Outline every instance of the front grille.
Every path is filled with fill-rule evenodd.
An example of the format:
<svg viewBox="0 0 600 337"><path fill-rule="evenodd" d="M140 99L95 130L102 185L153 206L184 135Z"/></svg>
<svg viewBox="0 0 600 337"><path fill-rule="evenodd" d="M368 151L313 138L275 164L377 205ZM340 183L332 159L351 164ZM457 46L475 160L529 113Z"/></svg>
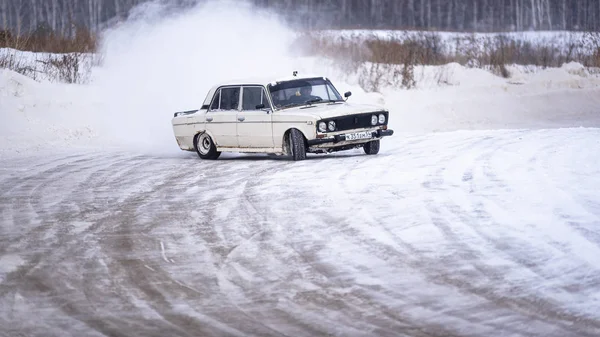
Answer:
<svg viewBox="0 0 600 337"><path fill-rule="evenodd" d="M388 112L380 111L378 112L373 112L369 113L352 115L327 119L322 121L326 123L331 120L335 121L336 125L336 131L342 131L355 129L375 127L371 123L371 116L374 115L384 114L386 117L386 121L383 125L387 125L388 117ZM379 124L375 126L381 125Z"/></svg>

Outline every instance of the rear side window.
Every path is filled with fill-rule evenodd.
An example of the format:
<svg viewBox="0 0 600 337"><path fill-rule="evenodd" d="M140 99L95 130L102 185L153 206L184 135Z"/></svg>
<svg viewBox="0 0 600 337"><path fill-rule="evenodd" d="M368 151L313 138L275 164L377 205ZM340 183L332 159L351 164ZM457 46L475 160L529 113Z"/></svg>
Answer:
<svg viewBox="0 0 600 337"><path fill-rule="evenodd" d="M239 107L240 92L241 88L239 87L231 87L227 88L221 88L216 92L210 107L210 110L237 110Z"/></svg>
<svg viewBox="0 0 600 337"><path fill-rule="evenodd" d="M266 95L264 88L260 87L244 87L243 91L242 110L256 110L256 105L264 104L265 108L271 108L270 104Z"/></svg>

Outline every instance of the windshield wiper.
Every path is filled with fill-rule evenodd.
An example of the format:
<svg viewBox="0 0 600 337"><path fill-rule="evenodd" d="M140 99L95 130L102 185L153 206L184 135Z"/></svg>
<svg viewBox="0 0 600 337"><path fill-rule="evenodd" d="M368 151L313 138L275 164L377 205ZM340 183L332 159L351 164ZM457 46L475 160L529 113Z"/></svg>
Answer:
<svg viewBox="0 0 600 337"><path fill-rule="evenodd" d="M281 106L280 109L282 109L298 105L300 105L300 103L288 103L288 104Z"/></svg>
<svg viewBox="0 0 600 337"><path fill-rule="evenodd" d="M325 101L321 98L313 98L315 99L308 100L304 102L305 105L308 105L314 103L321 102L330 102L329 100ZM280 109L288 108L289 107L302 105L303 103L300 103L296 102L294 103L289 103L280 107Z"/></svg>
<svg viewBox="0 0 600 337"><path fill-rule="evenodd" d="M315 98L310 100L309 100L304 103L306 104L310 104L322 101L324 100L321 98Z"/></svg>

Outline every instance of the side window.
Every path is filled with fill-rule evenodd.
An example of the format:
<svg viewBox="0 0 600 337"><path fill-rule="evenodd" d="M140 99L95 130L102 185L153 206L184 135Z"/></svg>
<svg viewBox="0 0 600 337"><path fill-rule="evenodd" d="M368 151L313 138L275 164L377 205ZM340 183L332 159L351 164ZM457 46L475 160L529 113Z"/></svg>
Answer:
<svg viewBox="0 0 600 337"><path fill-rule="evenodd" d="M215 94L213 101L210 107L210 110L217 110L219 109L220 97L221 90L218 90Z"/></svg>
<svg viewBox="0 0 600 337"><path fill-rule="evenodd" d="M220 98L220 110L237 110L239 106L240 87L233 87L229 88L222 88Z"/></svg>
<svg viewBox="0 0 600 337"><path fill-rule="evenodd" d="M271 108L270 104L266 95L265 90L261 87L244 87L243 91L242 110L256 110L256 106L260 104L264 104L266 108Z"/></svg>

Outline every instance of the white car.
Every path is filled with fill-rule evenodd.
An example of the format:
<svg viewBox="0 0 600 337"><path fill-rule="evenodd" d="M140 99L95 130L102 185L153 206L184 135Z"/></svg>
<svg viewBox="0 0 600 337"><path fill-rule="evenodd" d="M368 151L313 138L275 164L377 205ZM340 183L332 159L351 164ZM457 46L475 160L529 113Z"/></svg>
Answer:
<svg viewBox="0 0 600 337"><path fill-rule="evenodd" d="M222 152L267 153L291 156L292 160L304 160L307 153L326 153L362 147L366 154L378 154L380 146L380 138L393 135L393 130L388 129L389 114L387 110L372 106L353 104L345 101L328 78L322 77L297 77L295 72L293 77L276 81L229 82L216 85L209 91L200 109L175 113L172 122L175 137L180 149L188 151L195 151L203 159L217 159ZM347 98L352 94L348 91L344 96Z"/></svg>

